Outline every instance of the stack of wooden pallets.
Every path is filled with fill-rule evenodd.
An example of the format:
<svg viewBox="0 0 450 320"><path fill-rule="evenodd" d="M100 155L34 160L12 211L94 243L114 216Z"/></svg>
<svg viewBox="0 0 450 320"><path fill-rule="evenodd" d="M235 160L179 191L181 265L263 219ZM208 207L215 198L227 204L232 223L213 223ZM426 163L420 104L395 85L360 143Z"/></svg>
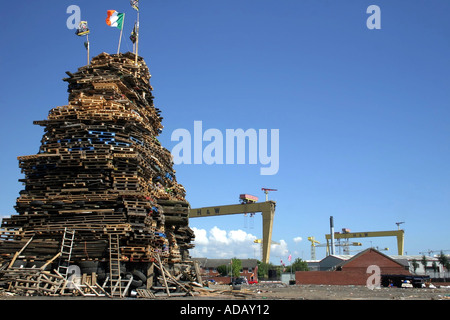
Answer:
<svg viewBox="0 0 450 320"><path fill-rule="evenodd" d="M69 101L67 105L50 109L47 119L33 122L45 128L38 154L18 157L20 167L24 176L20 181L26 186L20 193L15 206L17 214L3 220L0 241L0 259L7 262L33 236L33 240L22 253L24 259L45 261L59 252L61 244L61 237L65 228L76 230L71 259L73 263L83 260L108 260L108 234L120 235L120 246L121 260L127 262L151 262L157 253L164 263L176 263L188 261L194 235L188 224L189 205L185 199L185 189L177 182L170 152L160 144L157 138L163 129L161 111L154 106L149 70L141 56L135 65L133 53L111 55L103 53L92 59L90 64L80 68L75 73L67 72L68 77L62 80L68 82Z"/></svg>

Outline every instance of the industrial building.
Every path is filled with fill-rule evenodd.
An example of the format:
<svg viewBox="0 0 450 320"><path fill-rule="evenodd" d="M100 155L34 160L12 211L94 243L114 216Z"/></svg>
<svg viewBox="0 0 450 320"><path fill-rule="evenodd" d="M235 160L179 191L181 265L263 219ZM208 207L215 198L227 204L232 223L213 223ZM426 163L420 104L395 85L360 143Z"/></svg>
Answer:
<svg viewBox="0 0 450 320"><path fill-rule="evenodd" d="M295 275L296 284L316 284L339 285L366 285L368 277L367 268L372 265L376 265L380 267L382 274L393 274L410 275L409 266L386 255L372 248L369 248L353 256L340 256L330 255L319 262L319 271L297 271Z"/></svg>
<svg viewBox="0 0 450 320"><path fill-rule="evenodd" d="M419 275L428 275L432 278L443 278L448 276L448 272L445 268L439 261L438 257L429 256L425 256L427 261L426 269L422 262L424 255L401 255L403 256L395 255L390 255L391 258L398 261L408 265L410 272ZM436 268L436 271L433 266L434 264Z"/></svg>
<svg viewBox="0 0 450 320"><path fill-rule="evenodd" d="M428 275L433 278L445 277L447 274L446 270L442 264L441 265L438 258L430 256L426 256L427 264L426 271L422 263L423 255L387 255L392 259L405 266L412 273L420 275ZM356 255L329 255L321 260L307 260L308 267L310 271L331 271L336 270L337 266L354 257ZM414 267L414 262L417 262L416 267ZM435 264L437 269L434 269L433 264Z"/></svg>
<svg viewBox="0 0 450 320"><path fill-rule="evenodd" d="M369 266L374 265L380 267L382 277L387 274L423 276L427 276L431 278L445 278L447 273L436 257L426 257L427 263L426 271L421 261L424 256L416 255L386 255L379 251L373 248L369 248L355 255L330 255L320 260L307 261L308 265L309 271L296 271L296 284L303 284L346 285L365 285L370 274L366 272ZM434 272L433 264L438 268Z"/></svg>

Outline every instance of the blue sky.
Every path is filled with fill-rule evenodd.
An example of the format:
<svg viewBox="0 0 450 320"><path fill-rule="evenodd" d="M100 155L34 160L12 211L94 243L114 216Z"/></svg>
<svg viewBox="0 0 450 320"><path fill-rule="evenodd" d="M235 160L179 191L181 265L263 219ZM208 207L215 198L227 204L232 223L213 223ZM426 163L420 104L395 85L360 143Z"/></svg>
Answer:
<svg viewBox="0 0 450 320"><path fill-rule="evenodd" d="M238 203L239 193L250 193L263 199L262 187L279 189L269 195L277 204L272 240L283 243L273 248L272 261L276 263L290 255L310 259L310 244L306 239L311 235L323 243L329 230L329 217L334 216L336 232L345 227L355 231L396 230L395 222L404 221L406 253L413 254L428 250L450 250L449 230L450 190L450 89L450 22L448 18L450 3L445 0L414 1L356 0L327 1L275 0L141 0L141 34L139 52L150 66L156 106L162 110L164 130L159 140L170 150L178 143L171 140L171 133L180 127L193 132L194 121L202 121L203 129L216 128L225 134L225 129L280 129L279 173L271 176L260 175L261 164L177 165L177 180L187 188L187 198L193 208ZM32 124L33 120L44 120L51 108L67 104L67 84L60 80L87 62L82 40L66 27L68 5L78 5L81 9L81 18L88 21L90 29L91 57L103 52L116 53L119 31L106 25L106 10L113 9L126 14L121 52L132 51L132 44L128 39L136 15L126 0L93 1L75 0L29 1L3 3L4 27L1 36L0 66L2 70L0 104L2 111L0 134L2 182L0 186L0 216L14 214L14 204L21 188L17 156L37 153L44 129ZM259 259L257 247L250 240L261 237L261 215L252 218L238 215L218 218L191 219L191 226L199 233L197 255L204 254L213 257L225 254ZM377 4L381 10L381 30L369 30L366 25L368 5ZM371 238L362 242L364 246L390 247L389 254L396 254L396 238ZM325 256L324 248L317 250L318 259Z"/></svg>

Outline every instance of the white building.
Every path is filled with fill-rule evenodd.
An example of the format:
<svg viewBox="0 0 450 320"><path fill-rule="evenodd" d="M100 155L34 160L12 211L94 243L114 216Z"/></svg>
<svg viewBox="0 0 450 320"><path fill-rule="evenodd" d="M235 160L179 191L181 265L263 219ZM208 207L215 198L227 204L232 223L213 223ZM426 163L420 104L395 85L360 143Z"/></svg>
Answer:
<svg viewBox="0 0 450 320"><path fill-rule="evenodd" d="M450 276L449 270L446 270L437 257L426 256L427 263L425 268L422 262L423 255L390 255L390 257L398 261L407 262L409 266L409 269L412 274L423 275L428 275L432 278L442 278ZM417 263L414 271L414 260Z"/></svg>

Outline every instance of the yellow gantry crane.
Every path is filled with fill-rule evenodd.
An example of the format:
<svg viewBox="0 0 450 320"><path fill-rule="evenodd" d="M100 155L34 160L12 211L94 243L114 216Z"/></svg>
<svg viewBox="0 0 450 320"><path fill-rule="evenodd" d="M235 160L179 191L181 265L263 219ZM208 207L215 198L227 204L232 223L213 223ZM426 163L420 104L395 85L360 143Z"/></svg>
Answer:
<svg viewBox="0 0 450 320"><path fill-rule="evenodd" d="M308 237L307 240L309 240L311 243L311 260L316 260L315 248L319 243L320 245L320 242L314 239L316 238L312 236L310 237Z"/></svg>
<svg viewBox="0 0 450 320"><path fill-rule="evenodd" d="M263 255L263 239L256 239L255 238L254 243L258 243L261 244L260 249L261 253L261 257L263 257L264 253ZM271 241L271 245L280 245L280 243L279 242Z"/></svg>
<svg viewBox="0 0 450 320"><path fill-rule="evenodd" d="M322 244L318 241L314 239L316 238L312 236L307 238L311 243L311 260L316 260L316 253L315 248L318 247L327 247L327 256L328 254L328 243L326 244ZM336 246L341 246L345 247L352 246L361 246L363 245L359 242L354 242L350 243L336 244Z"/></svg>
<svg viewBox="0 0 450 320"><path fill-rule="evenodd" d="M263 239L256 239L255 238L254 243L262 243ZM271 241L271 244L280 245L280 244L279 242Z"/></svg>
<svg viewBox="0 0 450 320"><path fill-rule="evenodd" d="M377 237L381 237L396 236L397 240L398 255L404 255L404 230L400 229L399 230L381 231L357 232L351 232L347 229L343 229L343 233L335 232L334 235L334 239L341 239L360 238ZM329 241L331 238L331 234L327 234L325 235L327 242L327 252L329 247Z"/></svg>
<svg viewBox="0 0 450 320"><path fill-rule="evenodd" d="M270 257L270 245L272 242L272 233L276 202L270 200L263 202L244 202L240 204L206 207L190 209L189 214L189 218L194 218L227 215L239 214L256 213L261 212L263 221L262 225L263 229L262 246L262 262L269 263Z"/></svg>

